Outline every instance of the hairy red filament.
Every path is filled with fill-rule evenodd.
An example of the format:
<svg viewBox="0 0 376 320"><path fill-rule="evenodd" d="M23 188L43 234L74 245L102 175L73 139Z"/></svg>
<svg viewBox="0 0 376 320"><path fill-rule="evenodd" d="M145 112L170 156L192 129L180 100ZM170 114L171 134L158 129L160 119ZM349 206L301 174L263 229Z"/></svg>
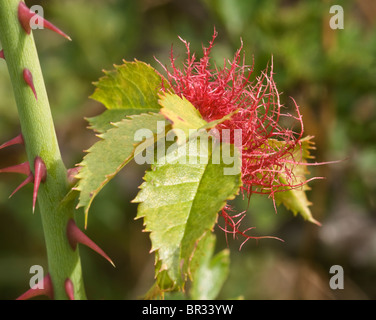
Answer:
<svg viewBox="0 0 376 320"><path fill-rule="evenodd" d="M282 112L284 107L280 102L280 96L273 78L273 63L257 77L250 79L254 71L253 66L244 64L245 58L241 55L242 45L231 61L224 61L224 66L220 69L210 63L210 55L217 33L215 32L208 47L203 47L203 56L199 60L190 50L190 45L187 41L180 39L185 44L187 57L181 69L177 67L172 49L170 57L170 68L162 66L167 74L167 79L176 94L185 98L193 104L205 120L209 122L222 118L234 112L231 118L216 126L219 131L226 129L232 132L240 129L242 133L241 143L233 141L235 136L230 138L230 142L238 146L242 155L242 191L250 197L252 193L269 194L274 200L274 193L283 190L294 188L302 185L293 173L296 166L305 162L301 153L295 151L301 149L301 139L303 135L303 122L297 103L293 100L296 116ZM251 238L258 239L261 237L251 237L240 231L239 226L241 219L237 222L225 211L229 209L227 205L220 215L224 218L226 224L225 231ZM282 125L286 120L297 126L297 132ZM167 91L163 83L162 90ZM281 175L285 178L280 179Z"/></svg>

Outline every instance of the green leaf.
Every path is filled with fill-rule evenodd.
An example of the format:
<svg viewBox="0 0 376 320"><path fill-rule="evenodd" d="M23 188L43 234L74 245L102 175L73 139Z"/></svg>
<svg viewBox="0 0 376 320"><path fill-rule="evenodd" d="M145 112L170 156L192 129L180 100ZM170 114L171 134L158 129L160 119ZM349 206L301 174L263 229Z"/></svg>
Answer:
<svg viewBox="0 0 376 320"><path fill-rule="evenodd" d="M190 270L193 280L190 292L191 299L196 300L212 300L216 298L228 276L230 263L229 250L225 249L218 253L213 257L215 247L216 239L215 235L207 232L199 242L190 265Z"/></svg>
<svg viewBox="0 0 376 320"><path fill-rule="evenodd" d="M104 71L106 76L100 78L98 82L94 83L97 88L91 98L104 104L107 109L152 109L159 110L158 99L158 93L161 88L162 78L151 66L143 62L138 61L132 62L128 62L124 60L124 65L114 65L115 70L108 71Z"/></svg>
<svg viewBox="0 0 376 320"><path fill-rule="evenodd" d="M223 144L213 142L206 132L196 139L191 139L182 145L172 144L167 151L165 156L158 158L158 162L152 166L152 170L146 173L140 192L133 201L139 203L137 218L144 218L145 231L149 232L152 244L152 251L156 251L156 276L168 274L175 288L182 288L186 279L190 260L197 242L205 232L212 230L217 218L217 214L225 205L227 200L234 199L238 193L241 185L240 169L236 170L235 174L225 174L226 170L241 162L234 160L234 164L226 164L222 161L215 161L222 152ZM233 149L235 159L241 156Z"/></svg>
<svg viewBox="0 0 376 320"><path fill-rule="evenodd" d="M305 191L310 189L306 183L305 185L306 178L305 178L308 173L307 166L302 164L292 166L294 176L293 181L289 180L289 182L296 185L303 184L301 187L291 189L290 187L281 188L274 194L274 198L277 204L282 204L295 215L299 214L306 220L318 225L322 225L317 220L313 218L311 211L309 207L312 203L308 201ZM313 157L310 154L310 149L314 149L311 135L301 140L301 146L297 146L293 153L289 158L292 159L297 160L302 163L306 162L309 159ZM278 178L282 184L288 184L288 178L283 174ZM283 142L275 142L279 144Z"/></svg>
<svg viewBox="0 0 376 320"><path fill-rule="evenodd" d="M160 99L159 104L163 107L160 111L164 116L172 122L173 128L179 129L183 131L186 137L189 137L189 130L193 130L198 129L208 124L201 116L198 110L184 97L180 98L177 94L164 94Z"/></svg>
<svg viewBox="0 0 376 320"><path fill-rule="evenodd" d="M114 65L115 69L108 71L104 71L105 75L93 84L97 87L90 98L102 103L107 109L103 114L88 119L93 130L102 133L111 128L111 122L117 122L129 115L133 115L152 112L158 113L160 109L158 102L158 94L161 88L162 80L166 89L169 89L168 82L149 65L141 61L128 62L124 60L122 65Z"/></svg>
<svg viewBox="0 0 376 320"><path fill-rule="evenodd" d="M145 113L153 112L158 113L153 109L131 109L127 110L121 109L109 109L111 110L106 110L101 114L97 116L85 119L89 122L89 128L99 133L103 133L110 129L114 127L113 123L119 122L127 116L135 115Z"/></svg>
<svg viewBox="0 0 376 320"><path fill-rule="evenodd" d="M165 121L164 117L158 114L161 107L158 102L158 95L163 80L165 88L169 88L168 83L148 64L138 61L130 62L124 61L123 65L114 65L115 69L110 71L104 71L105 75L96 82L96 88L91 98L103 104L108 109L96 117L88 118L90 128L99 133L100 140L89 149L87 154L79 165L81 169L77 177L79 181L75 189L80 192L78 207L85 207L86 223L88 212L94 198L107 183L133 158L137 145L141 144L146 148L154 142L158 121ZM145 144L134 140L135 133L143 129L151 132L150 141ZM138 153L144 150L139 148Z"/></svg>
<svg viewBox="0 0 376 320"><path fill-rule="evenodd" d="M113 124L113 128L100 135L101 140L96 143L89 149L87 154L79 165L81 168L77 176L79 180L78 184L74 189L80 191L78 207L84 207L85 210L86 222L89 209L94 198L107 183L135 156L136 147L143 143L144 148L138 148L137 153L142 152L149 145L153 145L155 141L158 129L158 123L166 124L165 118L159 114L144 114L140 115L135 115ZM141 130L145 131L144 141L135 141L135 134Z"/></svg>
<svg viewBox="0 0 376 320"><path fill-rule="evenodd" d="M176 130L177 129L182 130L182 131L186 137L189 137L191 133L201 129L209 129L213 128L217 125L231 118L234 114L238 112L237 110L227 115L220 119L207 123L202 117L198 110L184 97L182 98L175 94L166 93L160 97L159 103L162 107L160 113L164 115L172 123L172 127Z"/></svg>

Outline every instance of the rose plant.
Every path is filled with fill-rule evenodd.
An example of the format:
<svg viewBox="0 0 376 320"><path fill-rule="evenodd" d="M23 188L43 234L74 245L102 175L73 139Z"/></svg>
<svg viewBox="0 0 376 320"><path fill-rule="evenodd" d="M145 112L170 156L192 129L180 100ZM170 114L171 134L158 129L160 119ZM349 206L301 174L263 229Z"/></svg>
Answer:
<svg viewBox="0 0 376 320"><path fill-rule="evenodd" d="M273 78L273 63L259 75L254 76L253 66L245 64L241 46L230 61L225 60L222 68L217 67L211 60L210 54L217 35L216 31L200 58L190 51L190 44L181 38L188 54L182 66L177 65L172 49L169 65L162 64L164 75L141 61L124 61L112 70L104 71L104 76L97 81L91 98L103 104L106 109L102 114L88 119L91 128L100 138L86 153L75 168L67 169L62 160L46 91L32 32L32 23L37 22L70 40L68 35L32 11L21 0L3 0L0 5L0 38L2 46L1 55L8 67L18 109L22 133L15 138L1 145L1 149L16 144L24 144L28 162L1 169L0 172L25 173L26 179L15 191L28 183L34 183L32 210L38 205L42 220L47 252L49 273L45 278L43 288L31 288L18 298L25 299L44 294L55 299L86 299L78 244L87 245L113 263L103 250L87 237L75 221L76 209L83 207L85 214L85 229L88 224L88 215L94 199L107 183L128 163L151 164L151 169L146 172L139 192L133 202L138 203L137 219L143 219L145 231L149 232L155 260L155 283L144 298L163 297L164 292L184 290L190 281L190 298L195 299L215 299L226 277L229 266L229 252L226 248L214 255L215 237L213 229L216 224L227 234L243 238L241 246L249 239L278 238L273 236L257 236L251 233L252 227L245 229L240 225L247 212L239 212L228 203L238 196L248 198L254 193L268 195L276 207L281 204L312 223L320 224L312 217L306 195L307 183L315 178L307 179L307 166L317 164L308 162L313 144L311 136L304 137L303 120L297 104L293 101L295 112L291 114L286 112Z"/></svg>

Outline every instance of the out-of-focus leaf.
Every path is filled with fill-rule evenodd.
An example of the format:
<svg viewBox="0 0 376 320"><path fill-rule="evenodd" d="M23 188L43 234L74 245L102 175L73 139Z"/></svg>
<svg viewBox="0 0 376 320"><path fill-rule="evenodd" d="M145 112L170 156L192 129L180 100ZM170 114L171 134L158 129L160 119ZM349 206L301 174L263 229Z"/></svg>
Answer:
<svg viewBox="0 0 376 320"><path fill-rule="evenodd" d="M212 300L216 298L224 283L227 278L229 271L230 260L229 255L229 250L225 249L213 256L215 247L216 240L215 235L208 232L203 237L198 244L190 265L190 271L193 279L192 286L190 290L190 295L193 300Z"/></svg>

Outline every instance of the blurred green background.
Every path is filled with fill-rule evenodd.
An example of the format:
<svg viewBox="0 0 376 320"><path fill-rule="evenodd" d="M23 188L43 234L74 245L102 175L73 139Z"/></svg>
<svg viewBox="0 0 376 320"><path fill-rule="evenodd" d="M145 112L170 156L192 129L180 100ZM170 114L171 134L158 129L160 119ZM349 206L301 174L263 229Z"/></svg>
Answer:
<svg viewBox="0 0 376 320"><path fill-rule="evenodd" d="M310 168L312 175L327 177L310 184L309 199L313 202L312 213L322 226L312 225L280 207L276 215L271 200L264 197L252 196L243 228L255 226L252 235L272 235L282 238L285 242L267 239L258 242L251 240L239 251L243 239L226 239L224 233L216 227L218 251L229 246L231 253L231 270L219 298L270 299L376 299L376 94L376 4L374 0L309 1L297 0L153 0L52 0L48 1L27 1L28 5L43 5L45 17L71 35L73 41L69 42L47 30L34 31L63 157L67 167L72 167L82 159L84 151L97 140L84 118L100 114L104 107L88 98L95 88L91 83L103 75L101 69L111 69L113 64L121 64L122 59L144 61L161 70L154 57L166 65L172 44L177 58L184 59L185 49L178 36L190 41L192 50L200 55L201 49L212 37L214 26L219 33L212 57L220 65L224 58L231 58L243 39L247 63L255 62L256 76L273 58L275 77L284 104L292 106L292 96L301 107L306 135L314 135L317 149L314 153L317 161L345 160L337 164ZM134 220L137 206L130 203L137 193L145 168L130 163L102 192L94 201L89 218L87 233L106 251L116 264L115 268L85 247L80 248L87 294L90 299L135 299L146 292L153 282L154 254L149 254L150 244L148 234L142 232L142 220ZM32 186L28 185L9 200L8 197L23 178L13 174L0 174L0 299L13 299L28 288L30 266L37 264L47 268L45 248L39 212L32 214L31 205ZM5 63L0 61L0 142L16 136L20 131L16 107ZM26 160L22 148L16 146L0 151L0 168ZM331 265L341 265L345 271L344 290L332 290L329 286ZM344 30L332 30L329 25L330 6L341 4L344 10ZM247 210L247 202L239 198L234 204L238 210ZM78 218L83 226L83 211L78 211Z"/></svg>

